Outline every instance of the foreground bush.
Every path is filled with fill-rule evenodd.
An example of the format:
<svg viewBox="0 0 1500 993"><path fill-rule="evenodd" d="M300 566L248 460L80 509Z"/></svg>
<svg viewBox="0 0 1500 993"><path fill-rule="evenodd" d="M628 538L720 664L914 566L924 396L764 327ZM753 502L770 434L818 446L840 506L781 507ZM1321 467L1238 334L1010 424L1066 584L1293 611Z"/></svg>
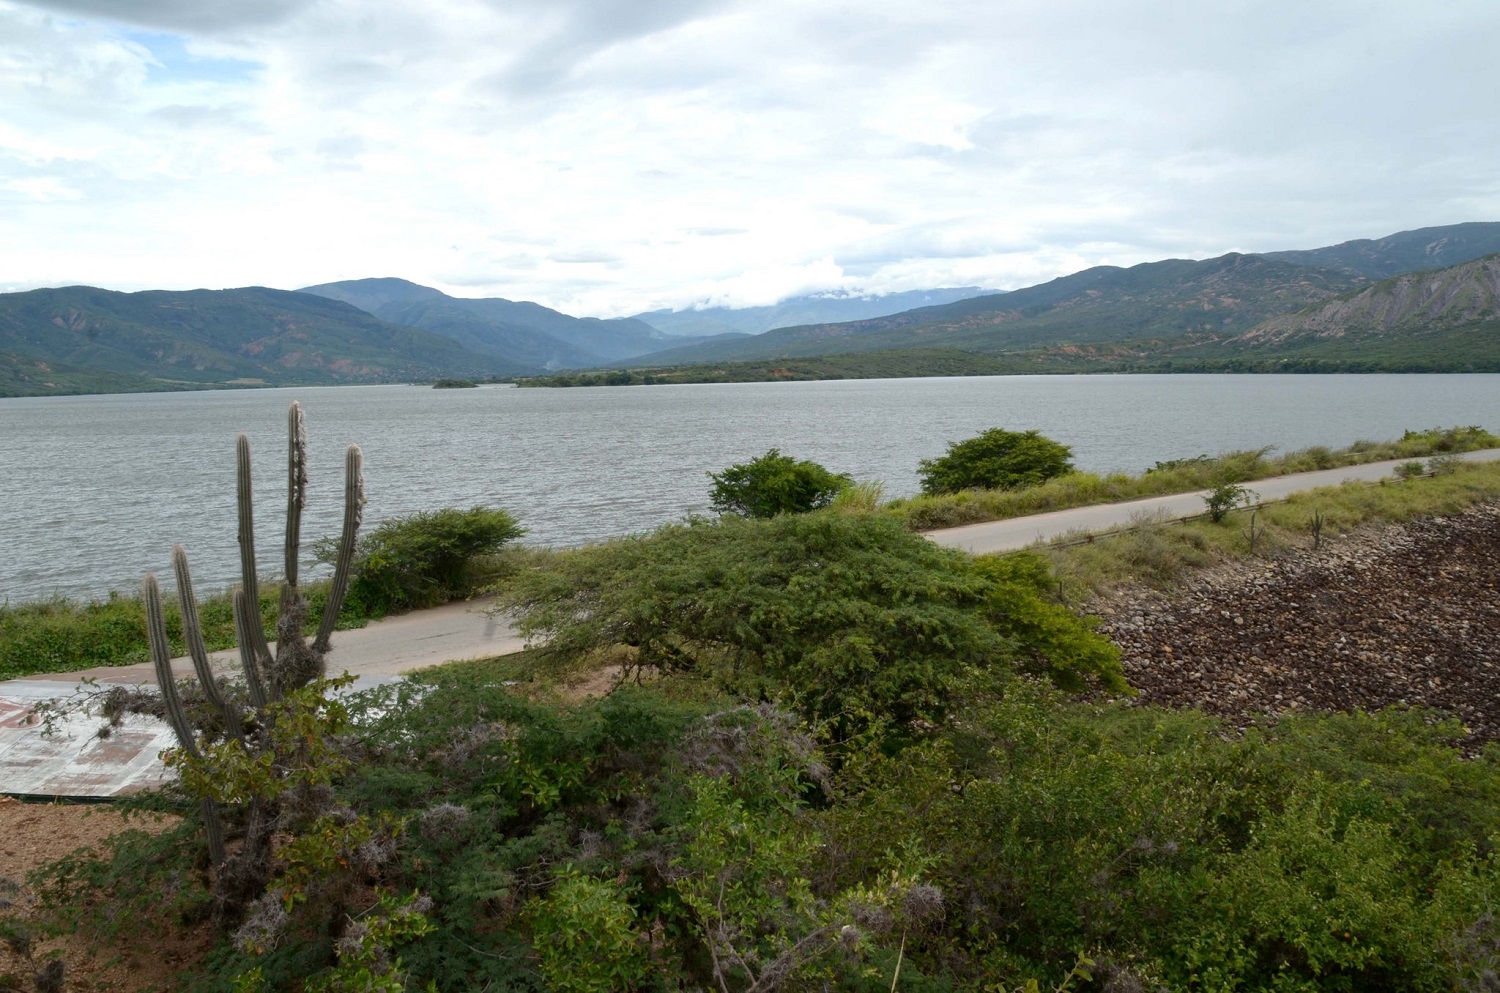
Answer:
<svg viewBox="0 0 1500 993"><path fill-rule="evenodd" d="M477 507L466 510L447 508L387 520L360 539L355 561L355 576L348 597L370 616L435 606L469 595L473 589L468 566L475 557L499 551L506 544L525 532L505 510Z"/></svg>
<svg viewBox="0 0 1500 993"><path fill-rule="evenodd" d="M541 641L540 654L561 669L595 665L613 649L626 667L695 673L738 693L788 699L812 722L832 722L846 733L873 724L940 720L953 693L972 680L990 681L1014 668L1051 674L1064 681L1124 688L1117 655L1077 617L1065 611L1048 612L1044 598L1051 583L1039 561L1030 570L978 564L961 553L937 547L887 518L821 512L762 521L728 518L715 522L699 520L557 556L549 566L508 580L496 608L514 615L520 631Z"/></svg>
<svg viewBox="0 0 1500 993"><path fill-rule="evenodd" d="M462 664L347 700L348 721L301 726L339 752L323 769L340 817L300 825L292 819L275 864L274 890L295 899L258 904L181 987L190 990L335 988L364 962L379 961L411 989L746 990L930 991L1053 988L1085 950L1096 981L1072 989L1481 991L1500 957L1493 903L1500 884L1500 752L1466 762L1453 746L1460 729L1419 713L1285 717L1237 736L1199 714L1070 702L1042 684L1018 680L951 705L948 719L917 741L862 742L834 764L797 716L774 705L704 697L678 677L572 705L525 686L526 662ZM208 898L202 867L193 863L192 810L183 830L157 837L136 833L56 865L42 877L52 927L150 941L203 913Z"/></svg>

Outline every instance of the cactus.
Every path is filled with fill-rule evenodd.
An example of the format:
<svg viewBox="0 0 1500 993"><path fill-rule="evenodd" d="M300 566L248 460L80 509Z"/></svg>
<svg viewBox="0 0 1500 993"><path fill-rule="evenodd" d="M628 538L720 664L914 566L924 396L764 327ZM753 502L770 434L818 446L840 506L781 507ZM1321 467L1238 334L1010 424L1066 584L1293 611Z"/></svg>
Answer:
<svg viewBox="0 0 1500 993"><path fill-rule="evenodd" d="M158 583L155 574L148 574L143 582L149 650L169 722L183 750L196 759L200 754L193 728L182 701L171 666L171 655ZM225 858L224 831L218 805L209 797L200 801L211 860L215 866L222 864ZM197 636L200 646L202 642L200 629ZM181 561L185 571L186 561L184 556ZM186 631L187 618L184 614L184 627ZM193 616L196 624L196 610Z"/></svg>
<svg viewBox="0 0 1500 993"><path fill-rule="evenodd" d="M1310 523L1311 532L1313 537L1313 550L1318 550L1321 542L1321 537L1325 523L1325 518L1323 513L1319 510L1315 510Z"/></svg>
<svg viewBox="0 0 1500 993"><path fill-rule="evenodd" d="M343 526L332 586L316 637L309 645L303 629L310 608L298 582L301 518L306 496L306 436L301 406L293 401L288 411L288 503L284 550L285 580L281 588L276 651L272 655L259 613L259 593L254 542L250 447L244 433L237 438L237 497L242 586L232 597L236 631L250 714L217 683L207 656L185 549L177 545L172 554L186 646L204 696L222 722L226 733L246 744L248 731L266 725L266 707L287 693L324 676L331 637L348 586L363 505L362 458L359 448L351 444L347 451ZM150 651L168 720L184 752L194 760L202 754L195 736L198 731L186 710L170 666L171 655L159 587L154 573L143 581ZM207 798L203 802L211 857L217 867L225 861L222 820L217 805ZM252 822L269 825L265 810L248 811Z"/></svg>
<svg viewBox="0 0 1500 993"><path fill-rule="evenodd" d="M1248 528L1242 529L1242 533L1247 537L1249 553L1254 556L1258 539L1263 536L1266 529L1264 525L1257 526L1257 512L1251 511Z"/></svg>

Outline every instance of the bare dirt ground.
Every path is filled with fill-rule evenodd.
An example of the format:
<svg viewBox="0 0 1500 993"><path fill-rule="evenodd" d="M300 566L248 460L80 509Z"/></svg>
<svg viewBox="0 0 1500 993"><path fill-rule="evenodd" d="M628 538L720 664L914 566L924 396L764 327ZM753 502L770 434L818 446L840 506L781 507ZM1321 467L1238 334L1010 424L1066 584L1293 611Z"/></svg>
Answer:
<svg viewBox="0 0 1500 993"><path fill-rule="evenodd" d="M31 804L0 796L0 915L11 915L24 927L35 904L35 895L25 884L31 870L85 848L98 851L103 840L125 829L164 830L170 822L134 816L128 823L119 813L105 805ZM82 935L38 940L30 958L18 954L7 944L0 944L0 990L34 990L33 972L55 956L64 961L64 989L73 993L122 993L138 991L169 991L179 988L176 976L206 951L208 935L201 933L167 936L154 946L94 950Z"/></svg>

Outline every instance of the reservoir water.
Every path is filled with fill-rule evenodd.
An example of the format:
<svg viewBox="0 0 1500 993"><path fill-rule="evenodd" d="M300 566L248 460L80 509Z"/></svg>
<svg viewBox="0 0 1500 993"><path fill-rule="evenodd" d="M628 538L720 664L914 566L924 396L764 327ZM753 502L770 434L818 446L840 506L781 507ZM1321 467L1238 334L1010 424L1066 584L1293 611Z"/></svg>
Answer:
<svg viewBox="0 0 1500 993"><path fill-rule="evenodd" d="M186 545L200 592L227 588L237 576L234 506L234 438L247 432L255 457L257 544L266 573L278 567L285 494L285 410L294 398L305 408L309 433L311 489L303 542L338 531L343 447L354 441L365 451L366 527L392 516L450 506L500 506L519 516L533 545L572 545L630 533L707 510L707 474L774 448L865 480L882 480L888 498L918 491L917 463L988 427L1033 428L1072 447L1081 470L1138 472L1159 460L1271 445L1283 450L1399 437L1403 429L1478 424L1500 432L1500 375L1212 376L1002 377L556 389L435 390L416 386L343 387L40 398L0 399L0 601L20 602L54 595L91 596L135 587L146 571L170 574L170 548Z"/></svg>

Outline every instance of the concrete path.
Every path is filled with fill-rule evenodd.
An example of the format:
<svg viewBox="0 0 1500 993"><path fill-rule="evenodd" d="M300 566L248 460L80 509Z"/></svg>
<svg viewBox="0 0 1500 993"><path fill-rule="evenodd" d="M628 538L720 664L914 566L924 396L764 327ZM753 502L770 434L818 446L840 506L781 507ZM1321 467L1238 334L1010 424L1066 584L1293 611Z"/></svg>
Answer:
<svg viewBox="0 0 1500 993"><path fill-rule="evenodd" d="M924 535L938 544L976 554L1015 550L1072 533L1099 533L1125 527L1145 518L1179 519L1204 514L1206 491L1149 498L1126 502L1082 507L1031 516L928 532ZM1394 467L1410 460L1400 459L1341 468L1288 475L1244 484L1255 494L1256 502L1273 502L1299 492L1355 481L1395 480ZM1462 459L1477 461L1500 461L1500 448L1463 454Z"/></svg>
<svg viewBox="0 0 1500 993"><path fill-rule="evenodd" d="M39 675L0 683L0 793L77 798L109 797L155 785L165 776L157 753L176 744L170 731L158 721L135 717L104 740L95 735L101 721L80 714L60 723L57 733L48 737L26 719L38 701L75 696L82 680L91 678L101 685L155 685L149 665L139 665L53 675ZM482 604L455 604L375 622L362 629L337 633L329 660L330 672L349 671L357 676L359 687L396 680L401 673L449 661L506 654L520 650L523 644L510 627L482 613ZM929 532L926 536L940 544L978 554L1015 549L1075 532L1100 532L1130 525L1143 516L1178 518L1204 513L1203 492L1074 509L1024 518ZM1287 476L1247 484L1263 502L1279 499L1296 492L1358 480L1394 479L1395 461ZM215 665L230 673L238 671L237 652L215 653ZM1500 449L1464 455L1471 460L1500 460ZM177 660L176 669L185 676L192 672L188 660Z"/></svg>

